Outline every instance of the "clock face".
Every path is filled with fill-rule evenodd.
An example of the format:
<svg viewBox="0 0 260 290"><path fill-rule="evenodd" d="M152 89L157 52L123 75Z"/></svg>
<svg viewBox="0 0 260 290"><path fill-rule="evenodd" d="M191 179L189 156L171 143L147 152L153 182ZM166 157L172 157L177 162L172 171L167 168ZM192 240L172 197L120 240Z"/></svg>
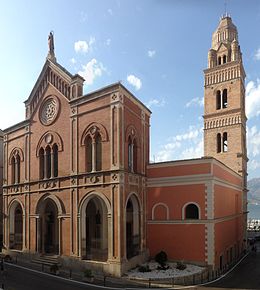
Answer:
<svg viewBox="0 0 260 290"><path fill-rule="evenodd" d="M40 112L40 120L43 125L49 125L53 123L55 121L59 111L59 103L58 99L54 96L51 96L44 100L44 101L41 107Z"/></svg>

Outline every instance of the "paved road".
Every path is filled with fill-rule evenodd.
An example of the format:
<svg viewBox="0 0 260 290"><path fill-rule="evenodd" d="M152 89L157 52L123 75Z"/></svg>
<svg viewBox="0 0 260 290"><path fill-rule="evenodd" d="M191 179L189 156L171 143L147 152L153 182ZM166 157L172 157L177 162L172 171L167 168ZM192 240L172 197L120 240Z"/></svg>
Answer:
<svg viewBox="0 0 260 290"><path fill-rule="evenodd" d="M138 286L130 285L125 285L122 283L118 284L113 284L109 281L106 282L107 288L101 286L82 283L78 283L67 279L62 279L53 275L42 273L43 272L32 271L28 269L11 264L5 264L5 275L0 275L0 290L3 281L4 285L4 290L83 290L97 290L108 289L108 290L119 288L124 289L130 288L134 288Z"/></svg>
<svg viewBox="0 0 260 290"><path fill-rule="evenodd" d="M257 244L258 249L257 253L250 253L234 270L225 277L218 281L207 286L207 287L222 288L246 289L260 289L260 244Z"/></svg>
<svg viewBox="0 0 260 290"><path fill-rule="evenodd" d="M4 289L9 290L60 290L58 289L67 290L72 290L84 289L97 290L97 288L82 286L84 285L78 285L69 281L65 281L51 276L47 276L43 274L33 272L13 266L14 265L7 265L6 268L6 277L4 277ZM1 275L1 285L3 280L2 281L3 277Z"/></svg>

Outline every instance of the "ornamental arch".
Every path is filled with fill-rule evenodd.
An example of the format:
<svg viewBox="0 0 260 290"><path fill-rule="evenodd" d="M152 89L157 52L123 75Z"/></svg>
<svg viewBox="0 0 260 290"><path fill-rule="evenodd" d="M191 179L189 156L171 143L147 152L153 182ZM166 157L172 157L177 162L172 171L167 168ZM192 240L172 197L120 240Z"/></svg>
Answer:
<svg viewBox="0 0 260 290"><path fill-rule="evenodd" d="M84 196L80 203L79 208L78 214L79 220L79 229L80 255L84 260L104 261L108 260L110 245L109 230L111 226L110 223L111 208L108 200L102 193L98 192L90 192Z"/></svg>

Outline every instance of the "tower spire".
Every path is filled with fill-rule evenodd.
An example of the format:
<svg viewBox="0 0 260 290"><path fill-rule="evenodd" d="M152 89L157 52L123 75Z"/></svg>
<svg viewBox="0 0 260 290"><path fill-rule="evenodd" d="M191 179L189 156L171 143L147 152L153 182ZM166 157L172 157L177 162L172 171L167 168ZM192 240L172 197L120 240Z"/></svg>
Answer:
<svg viewBox="0 0 260 290"><path fill-rule="evenodd" d="M49 49L47 58L55 62L56 62L56 59L54 49L54 33L52 30L49 34L48 39L48 43Z"/></svg>

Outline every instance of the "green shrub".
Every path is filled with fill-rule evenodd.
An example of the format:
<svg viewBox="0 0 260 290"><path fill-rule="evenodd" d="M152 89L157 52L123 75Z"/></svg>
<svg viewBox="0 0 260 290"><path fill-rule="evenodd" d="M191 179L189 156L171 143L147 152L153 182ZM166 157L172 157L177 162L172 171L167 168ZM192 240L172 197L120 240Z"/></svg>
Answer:
<svg viewBox="0 0 260 290"><path fill-rule="evenodd" d="M186 268L187 266L182 262L177 262L176 269L181 270L187 269Z"/></svg>
<svg viewBox="0 0 260 290"><path fill-rule="evenodd" d="M164 251L160 251L160 252L156 254L155 259L155 261L159 264L161 268L165 268L167 260L167 255Z"/></svg>
<svg viewBox="0 0 260 290"><path fill-rule="evenodd" d="M84 277L88 278L92 278L93 276L92 270L90 269L86 269L82 272L84 273Z"/></svg>

